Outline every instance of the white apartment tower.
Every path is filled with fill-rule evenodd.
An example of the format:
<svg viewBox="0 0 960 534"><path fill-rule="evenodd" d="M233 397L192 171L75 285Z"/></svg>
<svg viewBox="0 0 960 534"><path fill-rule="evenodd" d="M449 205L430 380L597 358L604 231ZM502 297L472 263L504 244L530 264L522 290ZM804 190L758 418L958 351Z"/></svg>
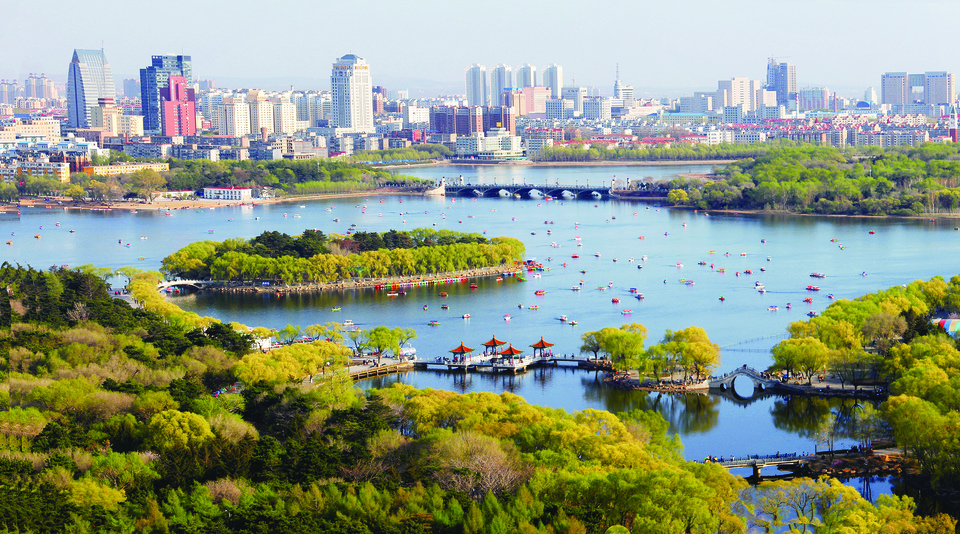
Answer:
<svg viewBox="0 0 960 534"><path fill-rule="evenodd" d="M374 133L372 83L368 66L364 59L353 54L347 54L333 64L331 79L332 102L331 109L331 127L342 128L358 133Z"/></svg>
<svg viewBox="0 0 960 534"><path fill-rule="evenodd" d="M247 96L247 101L249 108L250 132L254 134L259 135L264 133L269 134L274 132L274 124L273 105L263 91L257 90L250 90Z"/></svg>
<svg viewBox="0 0 960 534"><path fill-rule="evenodd" d="M545 67L542 75L543 81L543 85L551 90L551 98L560 98L563 85L563 72L562 67L556 64L552 64Z"/></svg>
<svg viewBox="0 0 960 534"><path fill-rule="evenodd" d="M240 137L250 134L250 116L248 104L243 96L229 97L223 98L222 102L217 106L219 111L219 119L218 130L221 135Z"/></svg>
<svg viewBox="0 0 960 534"><path fill-rule="evenodd" d="M466 80L466 94L468 106L484 106L488 105L489 101L487 85L487 77L486 68L478 63L467 68L465 76Z"/></svg>
<svg viewBox="0 0 960 534"><path fill-rule="evenodd" d="M528 64L521 66L517 69L516 80L516 88L532 87L537 85L537 71L535 66Z"/></svg>
<svg viewBox="0 0 960 534"><path fill-rule="evenodd" d="M513 74L512 67L504 64L495 66L491 71L490 76L490 85L491 89L490 98L490 105L498 106L502 104L502 97L504 89L513 88Z"/></svg>

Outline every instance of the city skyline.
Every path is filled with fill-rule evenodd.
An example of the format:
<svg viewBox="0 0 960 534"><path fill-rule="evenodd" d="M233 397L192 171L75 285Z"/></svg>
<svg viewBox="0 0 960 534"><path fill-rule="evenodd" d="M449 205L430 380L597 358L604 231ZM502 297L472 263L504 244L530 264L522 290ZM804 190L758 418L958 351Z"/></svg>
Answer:
<svg viewBox="0 0 960 534"><path fill-rule="evenodd" d="M7 7L0 23L0 45L17 52L0 58L0 78L24 80L30 72L42 72L61 83L66 77L70 50L105 48L117 81L134 77L150 56L172 51L195 57L195 79L217 79L221 86L327 88L328 58L356 52L377 68L377 84L411 90L412 96L463 91L463 67L470 64L563 65L565 78L608 94L619 62L622 82L635 87L636 96L680 96L694 90L710 89L717 80L738 76L763 79L765 61L771 56L798 66L797 87L829 86L850 95L878 85L882 72L960 71L951 51L960 43L960 36L945 33L924 47L906 47L900 38L877 38L895 17L898 29L926 26L931 16L947 19L960 11L958 3L938 0L914 2L907 11L900 2L855 0L805 2L800 13L793 5L744 0L733 0L721 6L699 0L659 5L622 4L597 12L579 4L535 2L518 6L495 0L471 16L476 27L495 27L506 39L471 39L455 25L433 29L430 61L423 61L423 51L397 44L403 29L427 22L437 12L450 11L448 4L425 0L393 5L364 1L348 9L363 14L361 33L350 25L325 24L322 42L316 36L315 22L345 9L337 3L290 1L270 11L277 16L256 16L255 8L224 11L212 5L172 1L169 9L190 8L193 18L209 21L204 31L189 25L171 25L158 32L147 32L132 21L148 19L135 13L142 7L109 0L95 10L74 4L57 6L57 15L44 20L45 39L35 39L36 26L23 23L36 18L22 2ZM285 46L259 46L260 40L225 40L219 37L228 29L230 34L274 36ZM801 38L785 29L804 25L833 28L829 35L817 33ZM623 52L595 54L597 46ZM626 27L641 27L644 31L621 31ZM282 47L299 53L279 53ZM750 13L749 24L742 14Z"/></svg>

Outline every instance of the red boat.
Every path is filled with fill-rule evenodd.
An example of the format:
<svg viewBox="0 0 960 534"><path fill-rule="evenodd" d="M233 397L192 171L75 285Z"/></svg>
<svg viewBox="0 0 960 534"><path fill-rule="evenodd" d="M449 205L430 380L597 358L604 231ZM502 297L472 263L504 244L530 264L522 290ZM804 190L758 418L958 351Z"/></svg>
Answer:
<svg viewBox="0 0 960 534"><path fill-rule="evenodd" d="M821 288L818 286L807 285L806 290L811 291L820 291Z"/></svg>

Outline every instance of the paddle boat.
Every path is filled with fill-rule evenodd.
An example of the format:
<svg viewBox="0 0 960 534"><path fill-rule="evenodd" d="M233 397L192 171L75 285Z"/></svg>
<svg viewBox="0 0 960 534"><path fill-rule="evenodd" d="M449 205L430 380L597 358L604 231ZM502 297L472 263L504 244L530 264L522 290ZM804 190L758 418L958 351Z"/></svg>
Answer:
<svg viewBox="0 0 960 534"><path fill-rule="evenodd" d="M428 322L428 325L433 326L439 326L440 324L441 323L437 320L432 320Z"/></svg>
<svg viewBox="0 0 960 534"><path fill-rule="evenodd" d="M567 323L572 326L575 326L579 323L575 320L572 320Z"/></svg>
<svg viewBox="0 0 960 534"><path fill-rule="evenodd" d="M505 314L503 317L505 321L510 321L511 319L511 315L509 314Z"/></svg>
<svg viewBox="0 0 960 534"><path fill-rule="evenodd" d="M818 312L814 311L809 311L807 314L807 316L812 317L816 317L820 314Z"/></svg>
<svg viewBox="0 0 960 534"><path fill-rule="evenodd" d="M814 272L809 275L812 278L825 278L826 275L824 273Z"/></svg>
<svg viewBox="0 0 960 534"><path fill-rule="evenodd" d="M566 315L562 315L557 319L561 322L565 322L567 321L567 317Z"/></svg>
<svg viewBox="0 0 960 534"><path fill-rule="evenodd" d="M644 295L641 293L640 293L636 295L636 297L638 300L642 300L644 299Z"/></svg>
<svg viewBox="0 0 960 534"><path fill-rule="evenodd" d="M342 310L343 309L339 306L338 306L331 308L331 311L336 312L338 312Z"/></svg>
<svg viewBox="0 0 960 534"><path fill-rule="evenodd" d="M391 291L387 293L388 298L389 297L396 297L399 295L398 293L394 291Z"/></svg>
<svg viewBox="0 0 960 534"><path fill-rule="evenodd" d="M812 298L808 297L807 297L803 299L803 302L808 303L812 303Z"/></svg>
<svg viewBox="0 0 960 534"><path fill-rule="evenodd" d="M581 287L579 286L572 286L571 289L573 291L580 291L581 289Z"/></svg>
<svg viewBox="0 0 960 534"><path fill-rule="evenodd" d="M834 298L834 294L829 294L826 296L830 299L833 299Z"/></svg>
<svg viewBox="0 0 960 534"><path fill-rule="evenodd" d="M533 310L537 310L541 307L540 306L535 304L529 306L528 309Z"/></svg>
<svg viewBox="0 0 960 534"><path fill-rule="evenodd" d="M536 292L535 290L535 295L536 295L540 296L545 295L545 290L537 290Z"/></svg>
<svg viewBox="0 0 960 534"><path fill-rule="evenodd" d="M74 229L69 230L70 233L76 233L76 230Z"/></svg>
<svg viewBox="0 0 960 534"><path fill-rule="evenodd" d="M620 312L624 315L627 315L632 314L632 310L630 309L624 309Z"/></svg>
<svg viewBox="0 0 960 534"><path fill-rule="evenodd" d="M444 304L442 306L441 304L441 309L446 310L448 310L450 305Z"/></svg>
<svg viewBox="0 0 960 534"><path fill-rule="evenodd" d="M475 283L471 283L470 285L470 289L473 290L474 290L478 289L478 285Z"/></svg>
<svg viewBox="0 0 960 534"><path fill-rule="evenodd" d="M444 292L440 292L439 295L441 298L445 298L448 297L448 293Z"/></svg>
<svg viewBox="0 0 960 534"><path fill-rule="evenodd" d="M768 306L768 311L777 311L778 309L778 307L774 305Z"/></svg>
<svg viewBox="0 0 960 534"><path fill-rule="evenodd" d="M468 319L472 316L469 314L463 314L462 317L464 319Z"/></svg>
<svg viewBox="0 0 960 534"><path fill-rule="evenodd" d="M638 292L637 288L629 288L629 292L632 293L636 293Z"/></svg>
<svg viewBox="0 0 960 534"><path fill-rule="evenodd" d="M422 307L424 311L428 310L428 305L423 305Z"/></svg>
<svg viewBox="0 0 960 534"><path fill-rule="evenodd" d="M725 301L725 297L724 296L720 296L719 299L721 302Z"/></svg>
<svg viewBox="0 0 960 534"><path fill-rule="evenodd" d="M819 291L822 289L818 286L808 285L806 288L807 291Z"/></svg>
<svg viewBox="0 0 960 534"><path fill-rule="evenodd" d="M612 304L613 303L619 303L620 301L620 299L616 297L615 297L611 299Z"/></svg>

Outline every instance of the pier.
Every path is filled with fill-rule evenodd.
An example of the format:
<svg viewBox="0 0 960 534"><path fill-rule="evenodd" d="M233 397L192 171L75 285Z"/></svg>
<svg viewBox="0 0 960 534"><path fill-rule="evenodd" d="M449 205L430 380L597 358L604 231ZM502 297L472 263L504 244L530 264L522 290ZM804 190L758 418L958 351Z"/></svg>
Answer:
<svg viewBox="0 0 960 534"><path fill-rule="evenodd" d="M499 372L518 373L526 371L529 367L567 367L598 371L613 371L612 366L608 360L588 358L565 357L548 354L543 356L518 358L503 358L498 355L479 355L474 357L466 358L462 361L456 361L449 359L442 359L432 361L420 360L413 362L413 366L418 369L429 370L443 370L463 372L486 371L495 373Z"/></svg>

